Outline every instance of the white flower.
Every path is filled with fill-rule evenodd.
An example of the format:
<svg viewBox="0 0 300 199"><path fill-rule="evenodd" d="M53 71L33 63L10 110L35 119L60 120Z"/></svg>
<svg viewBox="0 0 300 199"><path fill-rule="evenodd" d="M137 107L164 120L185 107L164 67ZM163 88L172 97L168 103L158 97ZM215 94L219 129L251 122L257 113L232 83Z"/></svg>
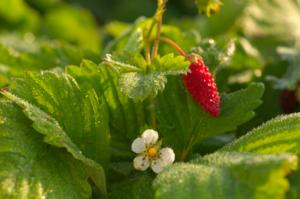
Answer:
<svg viewBox="0 0 300 199"><path fill-rule="evenodd" d="M161 143L157 141L159 137L157 132L151 129L149 129L144 131L141 137L136 138L133 142L131 146L132 151L138 154L138 156L133 160L133 164L135 169L143 171L147 169L149 167L156 173L158 173L162 171L164 167L165 167L172 164L173 163L175 159L175 155L172 149L167 147L168 148L160 148Z"/></svg>

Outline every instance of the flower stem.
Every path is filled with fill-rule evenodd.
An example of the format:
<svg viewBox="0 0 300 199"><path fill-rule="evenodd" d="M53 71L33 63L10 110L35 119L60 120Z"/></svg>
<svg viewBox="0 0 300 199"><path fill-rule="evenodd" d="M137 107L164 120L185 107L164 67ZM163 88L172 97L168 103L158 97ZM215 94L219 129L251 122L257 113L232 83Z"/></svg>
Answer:
<svg viewBox="0 0 300 199"><path fill-rule="evenodd" d="M155 98L152 94L149 98L149 108L148 106L150 113L150 122L153 129L156 129L157 127L156 115L155 108Z"/></svg>
<svg viewBox="0 0 300 199"><path fill-rule="evenodd" d="M165 7L167 0L157 0L157 9L152 22L150 26L144 41L145 41L145 58L148 64L150 65L154 57L155 58L156 57L158 53L158 49L159 45L161 28L163 15L165 8ZM149 100L149 107L150 117L150 121L152 128L156 129L157 126L155 108L155 97L151 95L148 100ZM156 24L157 26L156 37L153 46L152 50L152 54L150 54L150 46L151 34Z"/></svg>
<svg viewBox="0 0 300 199"><path fill-rule="evenodd" d="M158 6L155 18L156 18L157 26L156 34L156 38L155 38L152 50L152 56L151 58L152 60L157 56L158 52L160 39L161 29L162 24L163 14L165 10L165 7L167 0L158 0Z"/></svg>
<svg viewBox="0 0 300 199"><path fill-rule="evenodd" d="M156 22L157 21L153 19L147 34L145 38L145 58L148 64L151 64L150 46L150 44L151 34L155 26Z"/></svg>

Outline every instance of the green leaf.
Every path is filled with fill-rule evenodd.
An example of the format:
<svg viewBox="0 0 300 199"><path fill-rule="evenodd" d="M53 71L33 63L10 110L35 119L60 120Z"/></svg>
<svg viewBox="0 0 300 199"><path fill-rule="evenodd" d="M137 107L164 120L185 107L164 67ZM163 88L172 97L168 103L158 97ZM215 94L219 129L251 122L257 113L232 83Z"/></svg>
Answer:
<svg viewBox="0 0 300 199"><path fill-rule="evenodd" d="M159 56L155 57L152 63L149 67L149 70L155 72L161 72L165 75L176 75L185 73L188 71L189 63L183 56L176 56L172 53L168 54L167 54L161 57Z"/></svg>
<svg viewBox="0 0 300 199"><path fill-rule="evenodd" d="M143 31L149 27L152 21L153 20L143 17L139 17L133 24L127 27L121 32L118 35L115 39L111 41L106 45L104 50L103 55L113 52L124 52L124 49L130 38L132 34L136 34L134 33L139 29L141 29L144 35L144 33Z"/></svg>
<svg viewBox="0 0 300 199"><path fill-rule="evenodd" d="M153 199L153 190L151 189L153 178L153 177L147 174L141 174L122 181L120 182L115 183L111 186L110 191L108 197L111 199L137 199L141 198L146 199Z"/></svg>
<svg viewBox="0 0 300 199"><path fill-rule="evenodd" d="M167 82L166 75L176 75L184 73L188 70L188 63L183 56L174 56L174 54L168 54L162 57L158 56L154 59L152 64L148 65L144 59L141 54L121 53L116 53L112 55L108 54L104 60L104 63L110 65L120 73L120 78L119 82L121 91L127 96L135 101L142 101L151 96L156 96L158 92L163 90L166 83Z"/></svg>
<svg viewBox="0 0 300 199"><path fill-rule="evenodd" d="M69 75L63 73L47 72L43 72L41 73L27 73L24 77L17 80L15 84L11 88L11 92L18 97L23 99L36 106L54 118L61 126L75 144L82 150L84 154L100 163L106 164L108 157L108 143L109 137L107 108L102 98L97 96L94 90L81 90L76 81Z"/></svg>
<svg viewBox="0 0 300 199"><path fill-rule="evenodd" d="M232 58L235 54L235 43L236 43L234 39L230 39L229 41L225 41L219 40L221 41L216 41L213 39L203 39L199 45L201 45L199 47L195 48L192 49L192 53L194 53L201 56L203 59L205 63L213 73L218 68L222 66L222 67L229 64Z"/></svg>
<svg viewBox="0 0 300 199"><path fill-rule="evenodd" d="M90 61L84 60L80 67L74 66L69 66L67 69L67 73L71 74L76 80L80 86L82 88L86 90L95 89L98 96L103 96L104 99L108 107L109 113L109 122L111 137L111 143L112 157L113 161L119 161L124 160L132 161L133 155L130 148L132 142L141 132L147 123L147 115L146 104L139 102L135 103L130 99L121 93L119 86L119 78L117 72L104 65L97 65Z"/></svg>
<svg viewBox="0 0 300 199"><path fill-rule="evenodd" d="M0 152L1 150L0 161L1 166L0 171L0 198L14 199L21 198L49 198L53 199L60 198L89 198L91 194L91 189L88 180L88 175L83 164L79 161L75 159L68 153L64 150L53 147L43 142L43 137L31 127L31 121L27 119L18 107L7 101L0 100L0 118L1 122L0 127Z"/></svg>
<svg viewBox="0 0 300 199"><path fill-rule="evenodd" d="M147 74L131 72L132 73L126 73L122 75L120 79L120 83L121 91L127 96L135 101L142 101L146 99L146 98L150 96L154 96L158 94L158 92L163 90L166 82L167 82L167 80L165 76L159 73L153 73Z"/></svg>
<svg viewBox="0 0 300 199"><path fill-rule="evenodd" d="M234 151L249 152L253 152L261 154L278 153L287 152L296 154L300 156L300 114L296 113L285 116L280 116L267 122L259 127L251 131L237 140L221 149L221 151Z"/></svg>
<svg viewBox="0 0 300 199"><path fill-rule="evenodd" d="M143 35L142 30L143 29L139 28L132 34L131 34L124 48L124 51L131 53L139 53L143 47L144 42L143 39Z"/></svg>
<svg viewBox="0 0 300 199"><path fill-rule="evenodd" d="M11 67L15 67L33 69L49 69L55 67L63 67L70 64L79 64L83 58L88 58L98 62L101 60L95 56L99 56L88 51L85 51L73 45L67 43L63 41L52 40L48 39L40 38L35 35L31 33L20 34L14 33L2 33L0 36L0 42L3 47L7 50L9 54L6 59L1 57L1 63L7 65Z"/></svg>
<svg viewBox="0 0 300 199"><path fill-rule="evenodd" d="M148 70L148 73L155 72L161 72L165 75L175 75L179 74L186 73L188 69L189 63L183 56L176 56L172 53L165 55L162 57L158 56L154 59L152 64L148 65L142 55L138 53L124 52L122 53L107 54L104 60L104 63L112 67L122 74L122 73L133 72L142 72L142 70L145 74Z"/></svg>
<svg viewBox="0 0 300 199"><path fill-rule="evenodd" d="M151 64L147 63L144 57L139 53L144 44L143 36L150 27L152 20L146 19L139 19L112 43L107 47L111 51L115 46L113 54L105 54L104 63L116 69L120 74L120 86L122 93L136 101L142 101L151 96L155 96L159 91L163 90L166 80L165 75L177 75L187 72L189 63L185 59L183 56L175 56L171 53L167 54L162 57L158 56L153 59ZM176 35L178 37L183 38L179 29L169 26L169 27L163 25L162 30L163 33L169 32Z"/></svg>
<svg viewBox="0 0 300 199"><path fill-rule="evenodd" d="M70 45L64 42L60 42L55 40L39 39L34 35L30 33L23 34L9 34L0 34L0 68L1 66L0 75L0 86L10 83L10 78L22 76L25 71L38 71L44 69L51 69L55 68L58 70L63 67L69 64L79 64L83 58L87 58L91 59L95 61L99 61L99 58L95 58L94 54L82 50L72 45Z"/></svg>
<svg viewBox="0 0 300 199"><path fill-rule="evenodd" d="M290 184L290 189L287 194L287 199L299 199L300 195L300 189L299 185L300 175L300 171L298 170L295 172L294 172L289 176L288 177Z"/></svg>
<svg viewBox="0 0 300 199"><path fill-rule="evenodd" d="M147 67L147 64L145 60L142 56L142 55L138 53L133 53L125 52L123 53L118 53L110 54L106 54L106 56L104 59L104 64L106 64L110 66L116 70L121 73L130 72L134 72L141 71Z"/></svg>
<svg viewBox="0 0 300 199"><path fill-rule="evenodd" d="M212 13L217 12L218 12L222 3L221 0L195 0L195 2L198 8L199 13L202 14L203 12L208 16L210 16Z"/></svg>
<svg viewBox="0 0 300 199"><path fill-rule="evenodd" d="M185 59L183 56L175 56L171 53L163 56L163 57L158 56L153 59L151 64L147 63L144 57L140 53L143 43L143 33L150 28L151 20L145 19L138 20L113 42L107 49L112 50L113 46L122 46L117 48L113 54L105 54L104 63L116 69L120 74L120 86L122 93L136 101L142 101L151 96L155 96L159 91L163 90L166 80L165 75L175 75L185 73L187 72L189 63ZM171 31L167 29L176 30L176 35L178 37L180 30L169 27L163 27L165 32Z"/></svg>
<svg viewBox="0 0 300 199"><path fill-rule="evenodd" d="M3 95L14 102L22 108L25 115L29 119L33 121L32 127L38 132L45 135L44 141L49 144L57 147L61 147L66 148L69 153L75 158L83 162L87 167L87 171L91 176L102 192L106 194L105 176L103 168L97 163L90 159L85 157L82 152L72 141L56 120L38 108L19 98L7 92L4 92Z"/></svg>
<svg viewBox="0 0 300 199"><path fill-rule="evenodd" d="M155 196L156 199L169 199L193 198L196 196L207 199L241 199L257 199L268 198L279 199L284 198L285 193L288 189L288 182L285 176L292 170L296 169L297 165L297 157L289 154L273 155L259 155L244 153L217 153L195 160L190 163L180 163L169 167L164 171L158 175L154 182Z"/></svg>
<svg viewBox="0 0 300 199"><path fill-rule="evenodd" d="M201 108L191 97L187 92L179 77L168 78L168 83L163 93L159 94L157 98L156 110L158 121L158 128L164 139L164 144L168 145L175 149L177 156L184 160L190 151L192 146L209 137L225 133L234 130L238 126L251 119L254 115L253 110L261 104L260 99L264 90L263 84L257 83L251 84L248 88L229 94L225 94L221 95L221 112L220 116L216 118L212 117Z"/></svg>
<svg viewBox="0 0 300 199"><path fill-rule="evenodd" d="M69 75L50 72L45 72L40 74L36 73L28 73L25 78L18 80L12 89L12 91L16 96L6 93L4 94L23 108L25 115L34 122L33 128L46 136L45 141L50 144L61 147L65 147L76 159L80 159L89 166L94 178L98 177L103 179L95 182L101 189L105 194L105 187L104 174L102 168L98 163L106 166L109 158L109 136L107 108L102 99L97 96L94 90L82 91L75 80Z"/></svg>

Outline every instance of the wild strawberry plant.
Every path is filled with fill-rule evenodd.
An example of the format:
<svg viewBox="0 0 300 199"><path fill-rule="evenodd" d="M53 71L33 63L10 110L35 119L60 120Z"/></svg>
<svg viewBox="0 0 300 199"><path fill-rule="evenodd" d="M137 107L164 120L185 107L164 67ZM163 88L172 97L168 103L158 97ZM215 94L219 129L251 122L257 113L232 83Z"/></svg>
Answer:
<svg viewBox="0 0 300 199"><path fill-rule="evenodd" d="M299 3L293 0L283 1L275 0L265 3L258 1L196 0L197 11L208 16L169 24L164 22L164 15L167 10L167 0L157 0L157 8L153 17L140 17L131 24L112 22L105 27L105 38L102 46L97 30L97 23L91 14L81 8L56 1L27 1L0 1L0 17L3 21L0 34L0 82L2 87L0 105L0 198L36 198L63 199L67 198L182 199L196 198L215 199L295 199L300 198L298 160L300 153L300 114L279 115L285 112L296 112L299 107L300 96L299 75L299 32L292 28L300 23L289 18L275 20L267 14L280 12L299 18ZM14 16L6 10L15 6L19 8ZM287 65L287 69L281 69L280 65ZM249 25L250 29L244 28L243 23ZM277 31L270 31L269 27L274 27ZM283 24L289 25L282 29Z"/></svg>

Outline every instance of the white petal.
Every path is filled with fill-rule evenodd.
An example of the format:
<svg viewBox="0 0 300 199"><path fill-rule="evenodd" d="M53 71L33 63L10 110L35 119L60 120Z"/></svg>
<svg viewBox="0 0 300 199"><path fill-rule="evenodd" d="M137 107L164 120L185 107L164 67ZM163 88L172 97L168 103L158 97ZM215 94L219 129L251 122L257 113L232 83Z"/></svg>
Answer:
<svg viewBox="0 0 300 199"><path fill-rule="evenodd" d="M159 137L158 132L154 130L150 129L148 129L144 131L142 135L143 141L144 139L145 144L155 144L157 141Z"/></svg>
<svg viewBox="0 0 300 199"><path fill-rule="evenodd" d="M160 155L159 158L166 166L172 164L175 160L175 154L173 150L174 149L172 149L168 147L166 148L162 148L159 152Z"/></svg>
<svg viewBox="0 0 300 199"><path fill-rule="evenodd" d="M155 160L154 160L151 165L151 169L156 173L158 173L162 171L165 166L164 162L163 162L159 159Z"/></svg>
<svg viewBox="0 0 300 199"><path fill-rule="evenodd" d="M147 169L149 166L149 161L148 157L143 156L139 156L137 157L133 160L133 164L135 169L143 171Z"/></svg>
<svg viewBox="0 0 300 199"><path fill-rule="evenodd" d="M143 139L141 138L136 138L133 142L131 146L131 150L136 153L141 153L145 151L146 149L146 147Z"/></svg>

